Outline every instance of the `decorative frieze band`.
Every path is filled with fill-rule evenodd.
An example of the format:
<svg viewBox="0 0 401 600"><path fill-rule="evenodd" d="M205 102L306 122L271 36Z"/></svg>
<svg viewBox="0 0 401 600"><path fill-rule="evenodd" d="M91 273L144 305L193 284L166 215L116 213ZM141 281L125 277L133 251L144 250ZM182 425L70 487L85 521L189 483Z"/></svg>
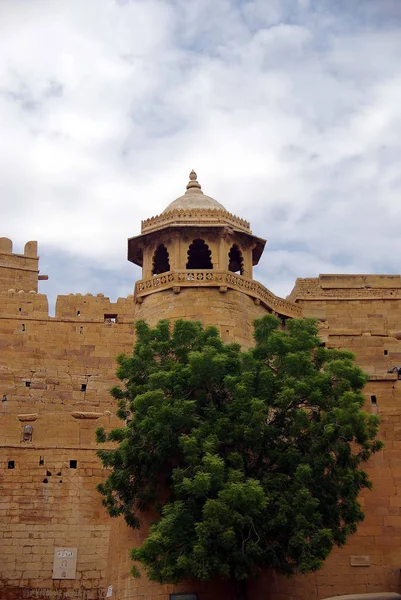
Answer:
<svg viewBox="0 0 401 600"><path fill-rule="evenodd" d="M247 233L251 233L249 222L226 211L210 209L177 209L142 221L141 229L142 233L148 233L159 229L163 227L177 225L181 226L186 225L193 225L195 224L220 226L223 225L230 225L237 230L241 230Z"/></svg>
<svg viewBox="0 0 401 600"><path fill-rule="evenodd" d="M261 284L255 281L228 271L202 270L173 270L153 277L145 280L138 281L135 286L135 298L137 302L143 297L161 290L180 287L220 287L225 286L229 288L241 291L263 303L266 307L279 314L285 316L297 318L302 317L302 307L291 302L276 296Z"/></svg>
<svg viewBox="0 0 401 600"><path fill-rule="evenodd" d="M401 299L401 290L395 288L391 289L356 289L339 288L326 290L322 289L309 291L300 290L295 293L288 296L297 300L297 301L312 300L325 300L330 299L351 301L350 300L392 299L397 300Z"/></svg>

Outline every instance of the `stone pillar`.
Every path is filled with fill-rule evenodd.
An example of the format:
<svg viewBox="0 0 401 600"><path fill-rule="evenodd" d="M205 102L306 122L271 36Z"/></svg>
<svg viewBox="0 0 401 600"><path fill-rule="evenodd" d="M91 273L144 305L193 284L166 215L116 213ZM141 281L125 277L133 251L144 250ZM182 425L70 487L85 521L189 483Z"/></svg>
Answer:
<svg viewBox="0 0 401 600"><path fill-rule="evenodd" d="M222 230L219 236L219 254L218 269L228 271L229 260L228 256L229 252L229 234L227 230Z"/></svg>
<svg viewBox="0 0 401 600"><path fill-rule="evenodd" d="M142 279L147 279L152 277L152 266L153 254L155 249L153 244L147 243L144 248L143 253L143 262L142 275Z"/></svg>
<svg viewBox="0 0 401 600"><path fill-rule="evenodd" d="M252 252L254 245L247 244L246 247L242 247L241 250L243 257L243 271L244 269L243 275L249 279L253 279L253 267Z"/></svg>
<svg viewBox="0 0 401 600"><path fill-rule="evenodd" d="M180 249L181 251L181 237L178 231L173 233L172 238L172 243L170 255L170 270L182 269L186 268L184 263L182 265Z"/></svg>

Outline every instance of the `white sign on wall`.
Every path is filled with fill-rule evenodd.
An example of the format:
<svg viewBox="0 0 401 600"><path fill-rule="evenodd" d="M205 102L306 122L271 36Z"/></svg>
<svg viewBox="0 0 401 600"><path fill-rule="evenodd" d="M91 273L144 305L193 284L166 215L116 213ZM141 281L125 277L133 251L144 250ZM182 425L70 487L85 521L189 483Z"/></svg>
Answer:
<svg viewBox="0 0 401 600"><path fill-rule="evenodd" d="M77 548L55 548L54 553L53 570L52 579L76 579Z"/></svg>

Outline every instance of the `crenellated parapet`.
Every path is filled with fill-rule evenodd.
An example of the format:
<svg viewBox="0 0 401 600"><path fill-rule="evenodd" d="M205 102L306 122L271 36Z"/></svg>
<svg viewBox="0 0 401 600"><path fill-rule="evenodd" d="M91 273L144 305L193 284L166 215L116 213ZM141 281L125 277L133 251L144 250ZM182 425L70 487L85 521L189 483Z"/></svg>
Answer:
<svg viewBox="0 0 401 600"><path fill-rule="evenodd" d="M95 295L90 293L84 294L77 293L66 295L58 296L56 302L55 318L61 320L71 320L75 322L96 322L103 323L107 325L114 325L124 322L132 322L133 318L134 304L134 299L132 294L125 298L120 298L115 302L111 302L109 298L102 293Z"/></svg>
<svg viewBox="0 0 401 600"><path fill-rule="evenodd" d="M46 295L37 293L33 290L26 292L22 290L17 291L12 288L6 291L0 291L0 313L2 319L18 317L22 322L28 319L48 319L49 315L48 300Z"/></svg>
<svg viewBox="0 0 401 600"><path fill-rule="evenodd" d="M187 226L203 224L203 225L219 227L220 226L228 226L233 228L233 230L251 233L249 222L224 210L201 208L182 208L173 210L145 220L141 222L141 230L142 234L153 232L166 227Z"/></svg>
<svg viewBox="0 0 401 600"><path fill-rule="evenodd" d="M13 251L13 242L8 238L2 237L0 240L0 254L7 254L15 256L20 256L33 258L37 258L37 241L30 241L25 244L24 251L23 255L17 254L13 254L12 249Z"/></svg>

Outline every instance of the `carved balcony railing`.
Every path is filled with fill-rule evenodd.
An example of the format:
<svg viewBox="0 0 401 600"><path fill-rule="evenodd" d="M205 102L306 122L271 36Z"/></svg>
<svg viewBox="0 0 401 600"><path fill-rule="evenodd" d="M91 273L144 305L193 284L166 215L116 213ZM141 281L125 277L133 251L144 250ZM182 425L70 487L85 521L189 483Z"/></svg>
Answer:
<svg viewBox="0 0 401 600"><path fill-rule="evenodd" d="M228 271L216 270L174 270L158 275L156 275L149 279L137 281L135 287L135 300L140 302L143 297L159 291L174 288L178 292L183 287L219 287L221 292L230 289L238 290L259 301L265 306L280 315L297 318L302 317L302 307L292 302L288 301L276 296L261 284L253 280L237 274Z"/></svg>

